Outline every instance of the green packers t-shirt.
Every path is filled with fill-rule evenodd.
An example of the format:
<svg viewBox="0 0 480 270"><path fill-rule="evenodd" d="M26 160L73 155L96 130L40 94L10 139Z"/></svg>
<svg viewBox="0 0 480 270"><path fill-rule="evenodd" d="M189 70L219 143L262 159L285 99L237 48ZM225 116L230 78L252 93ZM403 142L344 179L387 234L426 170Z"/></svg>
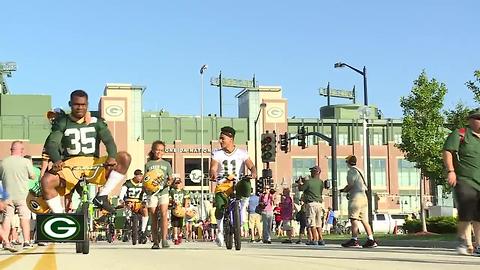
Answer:
<svg viewBox="0 0 480 270"><path fill-rule="evenodd" d="M167 182L168 178L170 178L171 177L173 172L170 163L162 159L158 160L152 160L148 161L145 165L145 172L147 172L156 169L162 170L164 174L164 179L165 183ZM168 186L165 184L163 189L157 194L160 195L168 194L169 190Z"/></svg>
<svg viewBox="0 0 480 270"><path fill-rule="evenodd" d="M460 139L460 135L459 130L454 130L447 138L443 148L444 150L459 153L453 155L453 159L455 171L458 180L467 183L480 192L480 138L472 133L471 129L467 128L462 142Z"/></svg>

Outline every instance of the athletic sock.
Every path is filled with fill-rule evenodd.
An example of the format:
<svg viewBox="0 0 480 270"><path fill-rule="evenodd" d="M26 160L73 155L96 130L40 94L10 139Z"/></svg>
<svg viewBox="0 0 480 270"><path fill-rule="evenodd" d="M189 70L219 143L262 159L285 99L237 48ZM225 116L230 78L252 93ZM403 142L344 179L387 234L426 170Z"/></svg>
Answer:
<svg viewBox="0 0 480 270"><path fill-rule="evenodd" d="M109 195L114 189L117 186L125 180L126 176L114 170L111 171L106 183L103 188L99 193L98 195L100 196Z"/></svg>

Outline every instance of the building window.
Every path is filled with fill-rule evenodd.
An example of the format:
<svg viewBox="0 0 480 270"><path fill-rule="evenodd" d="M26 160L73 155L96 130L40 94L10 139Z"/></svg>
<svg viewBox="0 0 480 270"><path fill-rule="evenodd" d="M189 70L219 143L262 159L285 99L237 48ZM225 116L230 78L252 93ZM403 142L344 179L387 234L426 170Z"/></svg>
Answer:
<svg viewBox="0 0 480 270"><path fill-rule="evenodd" d="M349 137L347 133L339 133L338 136L338 145L348 145L349 143Z"/></svg>
<svg viewBox="0 0 480 270"><path fill-rule="evenodd" d="M392 135L394 136L394 143L397 144L401 144L402 142L402 135L400 134L396 134Z"/></svg>
<svg viewBox="0 0 480 270"><path fill-rule="evenodd" d="M316 165L316 158L292 158L292 177L294 181L299 177L302 176L309 176L310 174L309 168L310 168Z"/></svg>
<svg viewBox="0 0 480 270"><path fill-rule="evenodd" d="M190 176L190 172L193 170L197 169L201 170L201 165L200 158L185 158L184 161L185 167L184 165L185 177L185 186L201 186L201 183L195 183L191 181ZM204 186L208 186L209 185L208 180L209 162L209 158L203 158L204 162Z"/></svg>
<svg viewBox="0 0 480 270"><path fill-rule="evenodd" d="M420 174L420 170L414 167L415 163L413 163L407 160L403 159L399 159L398 162L398 173L399 185L400 187L404 187L417 188L419 185Z"/></svg>
<svg viewBox="0 0 480 270"><path fill-rule="evenodd" d="M371 134L372 138L371 139L372 145L383 145L383 134L379 133L375 133Z"/></svg>
<svg viewBox="0 0 480 270"><path fill-rule="evenodd" d="M386 160L384 159L380 159L372 158L371 161L371 168L372 186L378 189L386 189Z"/></svg>
<svg viewBox="0 0 480 270"><path fill-rule="evenodd" d="M338 189L340 189L346 186L347 182L347 180L348 168L344 158L337 158L337 185ZM328 161L328 173L327 175L328 179L332 179L332 169L331 158L329 158Z"/></svg>

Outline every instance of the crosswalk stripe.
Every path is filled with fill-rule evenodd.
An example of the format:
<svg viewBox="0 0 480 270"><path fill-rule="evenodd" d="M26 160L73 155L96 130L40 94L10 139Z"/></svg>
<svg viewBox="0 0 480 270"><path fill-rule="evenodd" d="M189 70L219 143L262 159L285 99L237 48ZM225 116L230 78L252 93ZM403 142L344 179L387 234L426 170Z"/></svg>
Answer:
<svg viewBox="0 0 480 270"><path fill-rule="evenodd" d="M33 270L47 270L45 269L52 270L57 270L56 261L54 250L55 244L53 243L48 246L45 252L38 261Z"/></svg>
<svg viewBox="0 0 480 270"><path fill-rule="evenodd" d="M23 251L19 253L14 254L6 259L0 261L0 269L4 269L13 264L24 257L27 254L32 252L39 247L34 247L34 248Z"/></svg>

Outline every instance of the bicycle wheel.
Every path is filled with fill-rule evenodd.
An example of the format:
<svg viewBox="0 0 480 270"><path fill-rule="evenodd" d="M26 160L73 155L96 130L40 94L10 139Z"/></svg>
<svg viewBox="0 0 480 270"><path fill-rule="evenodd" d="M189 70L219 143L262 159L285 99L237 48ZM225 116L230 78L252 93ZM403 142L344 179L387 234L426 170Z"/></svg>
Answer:
<svg viewBox="0 0 480 270"><path fill-rule="evenodd" d="M112 223L109 222L106 229L107 242L110 243L112 243L114 240L114 229Z"/></svg>
<svg viewBox="0 0 480 270"><path fill-rule="evenodd" d="M232 249L233 245L233 235L231 223L230 218L230 213L229 211L225 211L223 222L224 230L224 236L225 244L227 249Z"/></svg>
<svg viewBox="0 0 480 270"><path fill-rule="evenodd" d="M139 223L138 216L135 214L133 214L131 218L132 226L131 225L132 240L132 244L135 245L137 244L138 238L138 230L139 232L138 226L139 228L138 223Z"/></svg>
<svg viewBox="0 0 480 270"><path fill-rule="evenodd" d="M89 204L88 202L84 202L82 205L82 212L84 216L84 240L77 246L77 250L80 249L81 249L83 254L89 254L89 243L90 243L88 235L88 228L89 208Z"/></svg>
<svg viewBox="0 0 480 270"><path fill-rule="evenodd" d="M233 232L235 244L235 249L240 251L241 247L241 225L240 206L240 201L236 200L234 203L233 212Z"/></svg>

